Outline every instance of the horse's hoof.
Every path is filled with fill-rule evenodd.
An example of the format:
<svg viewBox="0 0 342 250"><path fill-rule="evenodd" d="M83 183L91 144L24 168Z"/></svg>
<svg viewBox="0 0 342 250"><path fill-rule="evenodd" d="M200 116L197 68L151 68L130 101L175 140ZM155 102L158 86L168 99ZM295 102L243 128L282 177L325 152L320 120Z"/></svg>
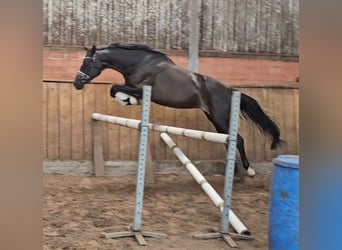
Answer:
<svg viewBox="0 0 342 250"><path fill-rule="evenodd" d="M256 171L251 167L250 166L247 170L247 173L249 177L254 177L256 175Z"/></svg>

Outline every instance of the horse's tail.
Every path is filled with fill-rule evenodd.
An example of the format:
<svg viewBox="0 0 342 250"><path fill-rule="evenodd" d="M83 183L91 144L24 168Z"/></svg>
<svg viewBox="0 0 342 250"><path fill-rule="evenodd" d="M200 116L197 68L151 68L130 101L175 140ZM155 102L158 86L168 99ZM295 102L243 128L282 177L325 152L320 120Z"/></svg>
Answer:
<svg viewBox="0 0 342 250"><path fill-rule="evenodd" d="M280 139L280 132L279 128L274 121L272 121L268 115L263 111L261 107L256 100L249 96L242 93L241 94L241 100L240 107L243 118L244 117L252 121L257 125L261 132L271 135L272 138L271 149L274 149L281 145L284 141Z"/></svg>

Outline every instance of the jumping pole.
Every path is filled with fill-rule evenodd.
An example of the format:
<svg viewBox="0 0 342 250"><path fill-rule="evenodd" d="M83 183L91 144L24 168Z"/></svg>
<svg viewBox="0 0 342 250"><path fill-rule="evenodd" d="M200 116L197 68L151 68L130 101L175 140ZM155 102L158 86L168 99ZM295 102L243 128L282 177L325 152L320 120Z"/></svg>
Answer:
<svg viewBox="0 0 342 250"><path fill-rule="evenodd" d="M149 123L148 126L149 129L154 131L183 136L190 138L219 143L227 143L229 136L228 134L209 132L191 129L162 125L155 124ZM116 116L99 114L100 113L92 113L92 117L94 120L107 122L126 127L137 129L139 129L140 124L142 120L130 119Z"/></svg>
<svg viewBox="0 0 342 250"><path fill-rule="evenodd" d="M221 197L209 183L203 175L199 171L196 167L190 160L182 151L170 137L167 133L161 133L160 136L167 146L172 150L175 155L188 171L194 178L198 184L200 184L203 190L209 197L215 205L218 208L222 214L224 206L224 201ZM229 221L230 223L238 234L250 234L250 233L244 224L243 224L231 209L229 212Z"/></svg>
<svg viewBox="0 0 342 250"><path fill-rule="evenodd" d="M137 240L140 245L147 245L147 244L143 236L148 237L164 238L168 235L159 233L141 231L141 222L143 206L144 185L146 157L147 153L149 122L150 105L151 93L151 86L144 86L143 89L142 119L140 125L139 123L140 133L139 153L138 160L137 178L136 185L136 195L133 226L131 227L131 231L127 231L114 233L103 233L104 238L118 238L132 236Z"/></svg>

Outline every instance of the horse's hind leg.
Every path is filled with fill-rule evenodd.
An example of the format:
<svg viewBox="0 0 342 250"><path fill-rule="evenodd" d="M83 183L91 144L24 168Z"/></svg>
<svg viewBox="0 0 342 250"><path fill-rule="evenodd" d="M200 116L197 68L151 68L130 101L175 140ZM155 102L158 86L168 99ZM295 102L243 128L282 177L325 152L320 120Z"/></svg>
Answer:
<svg viewBox="0 0 342 250"><path fill-rule="evenodd" d="M237 136L237 148L239 152L240 156L243 166L247 172L248 176L253 177L255 176L255 170L251 167L249 162L246 156L244 145L244 141L243 137L239 134Z"/></svg>
<svg viewBox="0 0 342 250"><path fill-rule="evenodd" d="M243 137L239 134L237 136L237 149L240 155L241 160L244 168L247 172L248 175L252 177L255 176L255 170L251 167L249 162L246 156L244 145L244 141ZM216 119L212 115L208 114L205 111L205 113L207 117L212 123L215 127L218 133L228 133L228 125L229 127L228 118L223 120L224 116L221 113L221 116L217 116L217 117L221 117L221 119ZM236 174L237 173L238 169L235 169ZM227 145L225 145L227 150L228 149Z"/></svg>

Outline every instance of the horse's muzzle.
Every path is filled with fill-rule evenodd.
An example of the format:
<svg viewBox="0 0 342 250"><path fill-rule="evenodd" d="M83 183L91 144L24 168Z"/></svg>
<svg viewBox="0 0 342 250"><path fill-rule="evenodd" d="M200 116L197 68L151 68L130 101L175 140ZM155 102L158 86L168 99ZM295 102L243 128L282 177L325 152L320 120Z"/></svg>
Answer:
<svg viewBox="0 0 342 250"><path fill-rule="evenodd" d="M84 85L85 84L89 82L90 81L90 77L82 72L80 70L77 74L77 75L74 81L74 85L77 90L83 89Z"/></svg>
<svg viewBox="0 0 342 250"><path fill-rule="evenodd" d="M74 83L74 87L78 90L79 90L83 89L84 85L85 84L79 81L75 80Z"/></svg>

